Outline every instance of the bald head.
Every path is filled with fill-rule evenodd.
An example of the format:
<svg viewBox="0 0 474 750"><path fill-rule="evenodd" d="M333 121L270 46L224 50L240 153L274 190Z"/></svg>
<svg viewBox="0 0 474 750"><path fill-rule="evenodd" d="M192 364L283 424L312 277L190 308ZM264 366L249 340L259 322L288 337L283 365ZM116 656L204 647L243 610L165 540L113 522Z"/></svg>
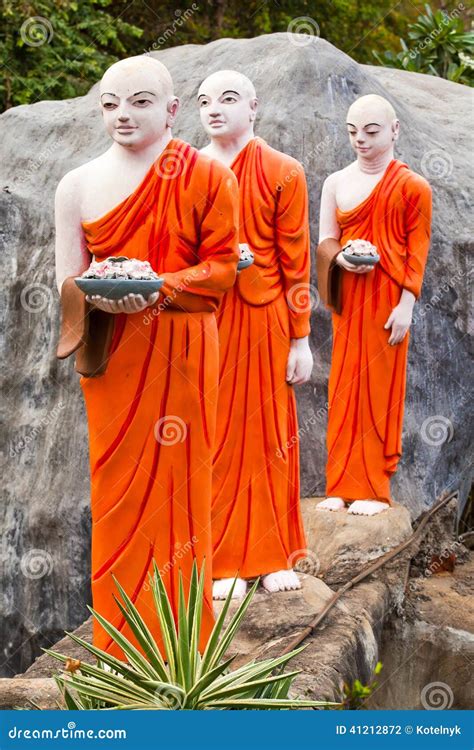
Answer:
<svg viewBox="0 0 474 750"><path fill-rule="evenodd" d="M222 142L239 138L253 137L253 125L255 120L258 103L254 86L248 77L238 71L230 70L222 70L209 75L202 83L198 92L198 102L200 110L201 123L211 139L218 139Z"/></svg>
<svg viewBox="0 0 474 750"><path fill-rule="evenodd" d="M173 93L173 83L169 72L165 66L157 60L147 55L141 55L128 58L116 62L106 70L100 83L100 101L104 122L107 130L114 141L130 150L139 150L159 143L169 134L177 113L179 102Z"/></svg>
<svg viewBox="0 0 474 750"><path fill-rule="evenodd" d="M156 59L148 55L140 55L123 59L111 65L105 72L100 82L100 94L112 90L118 81L122 83L130 82L131 83L142 80L148 83L152 81L154 87L163 95L169 97L173 96L173 82L170 74L167 68L160 62Z"/></svg>
<svg viewBox="0 0 474 750"><path fill-rule="evenodd" d="M370 94L358 98L349 108L346 122L351 145L359 160L374 169L377 163L383 163L386 158L393 158L394 142L398 139L399 131L399 122L394 109L390 102L382 96L374 94Z"/></svg>
<svg viewBox="0 0 474 750"><path fill-rule="evenodd" d="M358 98L349 108L346 121L351 122L351 117L355 116L359 117L369 115L382 119L386 122L391 122L397 119L396 113L391 103L382 96L374 94L369 94Z"/></svg>
<svg viewBox="0 0 474 750"><path fill-rule="evenodd" d="M256 99L256 92L252 82L246 75L234 70L221 70L210 75L204 80L199 89L198 97L208 89L214 89L220 87L224 90L227 88L236 90L243 97L247 99Z"/></svg>

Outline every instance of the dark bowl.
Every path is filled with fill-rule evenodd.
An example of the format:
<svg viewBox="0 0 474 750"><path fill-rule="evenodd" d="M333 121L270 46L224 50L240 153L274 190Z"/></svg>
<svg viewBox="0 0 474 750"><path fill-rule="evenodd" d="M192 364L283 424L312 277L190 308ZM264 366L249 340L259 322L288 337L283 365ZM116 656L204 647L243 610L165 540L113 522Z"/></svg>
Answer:
<svg viewBox="0 0 474 750"><path fill-rule="evenodd" d="M127 279L96 279L77 277L75 279L76 285L85 293L89 295L99 295L108 299L117 300L121 299L129 294L141 294L146 300L152 294L160 289L164 283L164 279L160 278L151 280Z"/></svg>
<svg viewBox="0 0 474 750"><path fill-rule="evenodd" d="M350 253L343 252L343 256L346 260L354 265L375 265L380 259L379 255L372 256L366 255L368 256L357 256L349 254Z"/></svg>
<svg viewBox="0 0 474 750"><path fill-rule="evenodd" d="M254 258L247 258L249 259L240 260L237 265L237 270L240 271L248 267L254 263Z"/></svg>

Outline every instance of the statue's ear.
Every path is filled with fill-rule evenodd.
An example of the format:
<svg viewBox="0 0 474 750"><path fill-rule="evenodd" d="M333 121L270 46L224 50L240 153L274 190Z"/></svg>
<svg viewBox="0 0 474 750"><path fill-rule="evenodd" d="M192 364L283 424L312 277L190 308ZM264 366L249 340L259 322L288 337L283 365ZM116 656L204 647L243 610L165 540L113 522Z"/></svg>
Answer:
<svg viewBox="0 0 474 750"><path fill-rule="evenodd" d="M393 137L392 140L394 141L398 140L399 135L400 131L400 121L396 118L392 123L392 133Z"/></svg>
<svg viewBox="0 0 474 750"><path fill-rule="evenodd" d="M258 100L257 98L253 98L250 102L250 114L249 119L251 122L255 121L257 112L258 104Z"/></svg>
<svg viewBox="0 0 474 750"><path fill-rule="evenodd" d="M172 127L173 126L180 106L180 102L178 98L174 96L168 101L167 108L168 115L167 118L167 127Z"/></svg>

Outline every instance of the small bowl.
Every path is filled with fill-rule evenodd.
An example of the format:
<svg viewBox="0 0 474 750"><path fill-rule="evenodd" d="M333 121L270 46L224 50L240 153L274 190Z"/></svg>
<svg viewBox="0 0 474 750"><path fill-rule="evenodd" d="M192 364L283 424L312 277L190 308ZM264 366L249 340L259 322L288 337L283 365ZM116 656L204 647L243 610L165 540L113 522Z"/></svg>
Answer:
<svg viewBox="0 0 474 750"><path fill-rule="evenodd" d="M147 280L148 279L99 279L76 277L75 280L76 285L85 293L89 295L99 295L106 298L114 300L119 300L125 297L129 294L141 294L146 300L152 294L161 288L165 280L162 278Z"/></svg>
<svg viewBox="0 0 474 750"><path fill-rule="evenodd" d="M254 257L245 259L239 261L237 265L237 270L240 271L250 266L254 263Z"/></svg>
<svg viewBox="0 0 474 750"><path fill-rule="evenodd" d="M343 257L349 262L356 266L361 265L375 265L380 259L379 255L372 256L370 255L356 256L343 251Z"/></svg>

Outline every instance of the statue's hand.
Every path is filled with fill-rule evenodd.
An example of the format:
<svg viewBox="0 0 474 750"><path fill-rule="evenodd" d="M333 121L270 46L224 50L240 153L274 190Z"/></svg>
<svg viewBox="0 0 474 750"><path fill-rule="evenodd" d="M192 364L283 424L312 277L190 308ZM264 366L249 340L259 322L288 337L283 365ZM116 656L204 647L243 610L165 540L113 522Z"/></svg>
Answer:
<svg viewBox="0 0 474 750"><path fill-rule="evenodd" d="M354 273L366 273L374 269L374 265L359 265L357 266L345 259L342 252L336 256L336 264L345 269ZM368 241L360 239L355 239L350 241L351 246L358 249L360 251L370 253L370 251L376 251L376 247Z"/></svg>
<svg viewBox="0 0 474 750"><path fill-rule="evenodd" d="M147 300L140 294L130 294L119 300L114 300L103 297L99 295L86 296L86 301L98 308L106 312L115 314L122 313L127 313L129 314L139 312L150 306L155 304L159 296L159 292L154 292Z"/></svg>
<svg viewBox="0 0 474 750"><path fill-rule="evenodd" d="M409 305L402 302L393 308L391 313L387 321L384 326L385 329L391 329L391 333L388 342L391 345L395 345L401 343L405 337L411 325L413 308Z"/></svg>
<svg viewBox="0 0 474 750"><path fill-rule="evenodd" d="M286 382L291 385L302 384L310 380L313 365L313 358L308 341L308 337L297 339L291 339L286 371Z"/></svg>

